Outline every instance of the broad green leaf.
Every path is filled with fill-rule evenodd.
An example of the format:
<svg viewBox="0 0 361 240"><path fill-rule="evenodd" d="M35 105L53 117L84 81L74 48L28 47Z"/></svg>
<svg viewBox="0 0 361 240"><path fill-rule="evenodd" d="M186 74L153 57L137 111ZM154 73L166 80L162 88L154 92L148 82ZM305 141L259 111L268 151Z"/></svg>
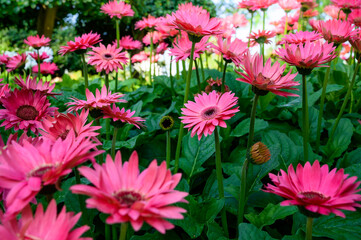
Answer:
<svg viewBox="0 0 361 240"><path fill-rule="evenodd" d="M246 135L249 131L250 123L250 118L247 118L237 125L235 129L232 131L230 136L239 137ZM268 126L268 122L267 122L262 119L256 119L255 122L255 133L257 133L257 132L267 128Z"/></svg>
<svg viewBox="0 0 361 240"><path fill-rule="evenodd" d="M274 240L268 233L259 229L253 225L252 224L244 223L240 223L238 227L239 235L238 240Z"/></svg>
<svg viewBox="0 0 361 240"><path fill-rule="evenodd" d="M358 148L353 151L345 154L343 159L341 161L337 161L337 168L345 168L354 164L361 164L361 148Z"/></svg>
<svg viewBox="0 0 361 240"><path fill-rule="evenodd" d="M207 234L208 239L211 240L226 240L229 239L225 237L224 234L223 230L218 224L213 221L207 224L208 229Z"/></svg>
<svg viewBox="0 0 361 240"><path fill-rule="evenodd" d="M261 96L259 99L259 104L261 108L262 111L265 111L267 107L268 107L271 102L276 96L275 94L270 93L264 96Z"/></svg>

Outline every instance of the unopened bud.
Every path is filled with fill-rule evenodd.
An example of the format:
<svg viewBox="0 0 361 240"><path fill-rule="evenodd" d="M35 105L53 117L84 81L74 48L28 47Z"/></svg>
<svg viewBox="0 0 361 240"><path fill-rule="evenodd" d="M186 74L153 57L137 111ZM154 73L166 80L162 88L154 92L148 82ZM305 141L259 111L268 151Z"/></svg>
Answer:
<svg viewBox="0 0 361 240"><path fill-rule="evenodd" d="M270 152L266 145L261 142L256 142L251 148L249 153L251 162L258 165L264 164L270 160L271 156Z"/></svg>
<svg viewBox="0 0 361 240"><path fill-rule="evenodd" d="M164 116L160 121L159 126L165 131L167 131L173 128L174 122L173 118L170 116Z"/></svg>

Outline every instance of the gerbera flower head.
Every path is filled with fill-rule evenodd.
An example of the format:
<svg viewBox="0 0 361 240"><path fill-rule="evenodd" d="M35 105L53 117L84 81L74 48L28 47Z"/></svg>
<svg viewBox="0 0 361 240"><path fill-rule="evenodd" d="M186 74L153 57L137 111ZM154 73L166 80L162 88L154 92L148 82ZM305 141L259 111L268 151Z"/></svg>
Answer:
<svg viewBox="0 0 361 240"><path fill-rule="evenodd" d="M356 176L348 178L349 175L344 173L343 169L338 170L334 169L330 171L328 165L326 164L321 167L319 161L317 160L311 165L308 161L303 168L302 164L298 164L296 172L291 164L288 169L288 173L282 170L280 174L276 175L270 173L269 176L274 185L267 183L265 192L273 193L288 199L280 203L283 206L295 205L305 209L310 212L317 215L328 215L332 213L342 217L346 217L342 210L356 211L355 207L361 207L361 205L355 202L361 201L361 195L357 193L361 190L357 189L361 182L356 182L357 178Z"/></svg>
<svg viewBox="0 0 361 240"><path fill-rule="evenodd" d="M49 58L50 57L46 52L42 52L39 56L37 52L33 52L28 54L35 60L38 60L38 57L40 61L42 61Z"/></svg>
<svg viewBox="0 0 361 240"><path fill-rule="evenodd" d="M227 23L228 23L233 26L232 27L236 28L240 27L245 26L248 24L248 21L244 14L240 14L236 12L232 15L226 17L225 19Z"/></svg>
<svg viewBox="0 0 361 240"><path fill-rule="evenodd" d="M43 35L40 38L39 35L35 35L37 36L28 36L27 39L24 39L24 43L36 49L40 49L43 46L48 46L50 41L51 41L50 38L48 38Z"/></svg>
<svg viewBox="0 0 361 240"><path fill-rule="evenodd" d="M76 185L69 188L73 193L91 196L86 201L88 208L95 208L104 213L110 215L106 220L107 224L130 222L134 230L137 231L141 228L144 222L155 228L158 231L164 234L166 230L171 229L175 226L164 219L183 219L182 213L187 212L183 208L170 205L179 202L188 202L184 199L189 193L174 190L181 178L181 174L172 175L169 169L167 169L165 161L158 167L156 159L140 174L138 164L138 156L136 152L133 152L129 160L122 163L121 155L118 151L114 160L108 155L106 161L103 165L94 164L94 169L84 166L79 168L80 173L91 182L94 186L84 185Z"/></svg>
<svg viewBox="0 0 361 240"><path fill-rule="evenodd" d="M124 125L123 124L123 123L127 123L133 125L138 128L143 127L142 121L143 122L146 120L140 117L133 117L136 111L126 110L123 108L121 109L114 104L111 108L110 106L103 108L103 114L104 114L103 118L109 118L113 120L111 124L118 128Z"/></svg>
<svg viewBox="0 0 361 240"><path fill-rule="evenodd" d="M240 9L246 9L250 12L254 12L255 11L251 9L254 5L254 0L241 0L238 4L237 8L238 7Z"/></svg>
<svg viewBox="0 0 361 240"><path fill-rule="evenodd" d="M358 31L356 34L351 37L349 41L352 46L353 47L355 52L359 54L359 56L355 56L359 58L361 53L361 31Z"/></svg>
<svg viewBox="0 0 361 240"><path fill-rule="evenodd" d="M222 54L224 59L229 62L232 62L238 65L241 63L242 58L244 54L247 50L247 43L244 42L236 38L232 42L231 37L224 39L222 37L218 36L217 45L213 45L213 48L221 54Z"/></svg>
<svg viewBox="0 0 361 240"><path fill-rule="evenodd" d="M8 55L4 53L5 54L1 54L0 57L0 65L7 65L8 61L10 60L10 56L8 56Z"/></svg>
<svg viewBox="0 0 361 240"><path fill-rule="evenodd" d="M121 1L113 0L115 1L110 1L107 3L103 5L102 4L101 10L103 13L108 14L111 18L116 17L120 19L123 17L128 16L134 16L134 12L131 8L131 5Z"/></svg>
<svg viewBox="0 0 361 240"><path fill-rule="evenodd" d="M262 30L258 30L258 32L252 32L248 38L250 39L251 46L255 46L257 43L260 44L268 44L272 42L268 39L275 37L276 35L276 33L272 31Z"/></svg>
<svg viewBox="0 0 361 240"><path fill-rule="evenodd" d="M30 130L37 134L39 128L42 126L41 122L43 118L49 115L53 115L54 111L58 108L50 107L50 104L45 95L38 91L34 93L30 90L21 90L15 89L15 90L3 98L1 100L4 109L0 109L0 119L5 121L0 125L5 127L6 130L12 128L16 131L20 129L26 131Z"/></svg>
<svg viewBox="0 0 361 240"><path fill-rule="evenodd" d="M3 238L8 240L29 239L40 239L45 240L58 239L91 240L91 238L83 238L80 236L90 228L88 226L84 226L74 229L73 229L81 216L81 212L74 216L74 212L66 212L65 206L63 207L61 212L57 215L57 206L54 198L49 204L45 213L42 204L38 204L35 215L32 214L31 206L28 206L24 209L20 220L15 219L9 220L5 219L2 213L0 213L0 220L1 222L0 229Z"/></svg>
<svg viewBox="0 0 361 240"><path fill-rule="evenodd" d="M278 0L253 0L253 7L252 5L251 10L255 11L261 9L263 11L264 11L270 7L272 5L278 2L276 1Z"/></svg>
<svg viewBox="0 0 361 240"><path fill-rule="evenodd" d="M243 77L235 79L252 85L252 89L255 94L261 95L266 95L269 91L277 95L286 97L291 96L297 96L299 95L283 91L287 89L291 89L295 90L294 86L299 85L299 82L294 81L297 74L291 74L292 70L291 69L284 77L283 74L286 67L285 63L281 67L279 62L275 62L272 67L272 60L270 57L263 66L263 56L258 54L254 54L253 56L248 52L244 55L243 64L241 67L245 73L240 72L236 70L234 71Z"/></svg>
<svg viewBox="0 0 361 240"><path fill-rule="evenodd" d="M361 9L353 9L351 13L349 14L348 19L348 20L354 24L358 27L361 27Z"/></svg>
<svg viewBox="0 0 361 240"><path fill-rule="evenodd" d="M176 36L179 32L176 28L175 30L173 23L172 25L172 19L173 19L171 15L167 14L166 17L162 17L160 23L154 28L159 32L166 38L172 38Z"/></svg>
<svg viewBox="0 0 361 240"><path fill-rule="evenodd" d="M297 9L301 7L301 4L295 0L278 0L278 3L282 9L286 12L288 12L294 9Z"/></svg>
<svg viewBox="0 0 361 240"><path fill-rule="evenodd" d="M338 56L332 43L322 43L318 41L315 42L307 42L304 44L292 44L290 45L286 44L285 48L281 48L276 50L276 54L284 61L296 67L300 74L306 75L310 74L313 68L318 67L327 67L327 65L322 65L329 62Z"/></svg>
<svg viewBox="0 0 361 240"><path fill-rule="evenodd" d="M346 14L342 11L340 11L341 9L334 5L328 5L324 7L323 11L328 15L334 19L338 19L345 20L346 18Z"/></svg>
<svg viewBox="0 0 361 240"><path fill-rule="evenodd" d="M222 78L218 78L218 77L215 79L211 78L207 80L208 85L205 88L205 92L208 93L212 92L214 90L220 92L221 92L222 82ZM226 84L224 88L225 93L226 92L229 92L230 90L228 86Z"/></svg>
<svg viewBox="0 0 361 240"><path fill-rule="evenodd" d="M26 55L27 54L24 53L11 57L6 65L7 71L10 72L15 70L25 65L26 59Z"/></svg>
<svg viewBox="0 0 361 240"><path fill-rule="evenodd" d="M146 61L148 59L148 55L143 51L141 51L141 52L132 56L131 59L132 63L141 62Z"/></svg>
<svg viewBox="0 0 361 240"><path fill-rule="evenodd" d="M48 75L52 75L56 72L54 71L58 71L59 69L55 63L46 62L42 62L40 65L40 70L41 74L46 76ZM38 66L33 66L32 68L32 72L34 73L38 73Z"/></svg>
<svg viewBox="0 0 361 240"><path fill-rule="evenodd" d="M340 52L340 58L343 60L348 61L349 56L350 57L351 45L347 42L346 42L342 44L342 48ZM348 40L351 41L351 40L352 39Z"/></svg>
<svg viewBox="0 0 361 240"><path fill-rule="evenodd" d="M11 92L11 88L10 88L9 84L0 84L0 105L1 103L2 98L4 98Z"/></svg>
<svg viewBox="0 0 361 240"><path fill-rule="evenodd" d="M162 42L157 46L156 51L156 53L159 54L164 54L164 53L168 48L169 47L167 43L163 42Z"/></svg>
<svg viewBox="0 0 361 240"><path fill-rule="evenodd" d="M227 126L224 120L228 120L235 115L235 113L239 111L239 107L233 108L237 103L238 98L234 96L235 94L230 92L226 92L221 94L213 90L210 94L204 93L200 94L194 98L194 103L193 101L189 101L185 104L185 108L181 108L183 116L180 117L182 123L185 124L185 128L192 128L191 134L192 138L197 133L199 141L201 139L202 135L206 136L212 134L216 126L226 128Z"/></svg>
<svg viewBox="0 0 361 240"><path fill-rule="evenodd" d="M136 40L134 40L131 36L127 35L128 36L123 36L119 41L119 48L124 48L122 49L130 50L141 49L142 47L142 43L140 41ZM116 39L113 43L113 45L117 46L117 41Z"/></svg>
<svg viewBox="0 0 361 240"><path fill-rule="evenodd" d="M148 32L143 38L142 40L144 44L149 45L151 44L151 37L154 45L155 44L156 44L164 40L165 38L165 36L161 33L157 31L151 31L153 32Z"/></svg>
<svg viewBox="0 0 361 240"><path fill-rule="evenodd" d="M214 35L218 35L223 33L220 29L221 25L221 21L216 18L210 18L210 13L201 8L193 6L190 2L187 6L179 9L175 13L171 13L174 18L173 23L177 28L186 32L189 34L191 40L196 42L201 40L202 36Z"/></svg>
<svg viewBox="0 0 361 240"><path fill-rule="evenodd" d="M87 89L86 90L86 100L80 100L76 98L70 98L75 102L70 102L66 104L69 106L73 106L68 109L68 112L81 110L81 109L85 108L90 110L90 114L92 114L92 110L98 111L101 112L101 109L114 103L119 102L127 102L126 100L122 99L121 99L124 95L125 94L115 93L113 95L109 89L109 92L105 86L103 86L100 93L99 89L96 89L96 93L95 95Z"/></svg>
<svg viewBox="0 0 361 240"><path fill-rule="evenodd" d="M306 31L300 31L298 32L289 34L284 36L280 42L280 44L303 44L307 42L307 41L312 42L316 41L322 38L322 36L318 33L314 31L310 32Z"/></svg>
<svg viewBox="0 0 361 240"><path fill-rule="evenodd" d="M357 9L361 8L361 0L331 0L332 3L343 10L346 14L349 14L351 11L351 9Z"/></svg>
<svg viewBox="0 0 361 240"><path fill-rule="evenodd" d="M107 75L108 73L118 69L123 69L123 64L127 64L128 57L127 59L126 54L126 52L121 52L123 48L117 48L115 45L109 44L106 47L102 44L101 43L99 47L94 47L91 49L93 50L88 53L90 55L89 59L88 64L95 66L97 72L105 71Z"/></svg>
<svg viewBox="0 0 361 240"><path fill-rule="evenodd" d="M184 60L188 58L190 58L192 46L192 41L190 41L187 34L182 34L182 38L178 39L178 41L174 39L173 48L170 49L170 51L169 55L174 56L175 56L175 61ZM208 47L212 45L211 43L207 43L208 39L208 37L203 37L200 41L195 44L195 46L193 58L195 59L199 58L200 54L202 54Z"/></svg>
<svg viewBox="0 0 361 240"><path fill-rule="evenodd" d="M146 29L153 30L159 23L160 25L161 19L159 18L157 18L151 15L148 15L148 17L143 17L142 20L137 21L135 24L135 29L144 30L142 29Z"/></svg>
<svg viewBox="0 0 361 240"><path fill-rule="evenodd" d="M21 76L20 74L17 78L16 76L14 82L22 89L28 90L32 90L34 92L40 92L44 95L50 96L61 95L61 93L54 93L52 92L55 87L55 84L50 85L50 82L43 82L42 80L38 82L36 78L32 78L31 76L27 76L27 77L24 81Z"/></svg>
<svg viewBox="0 0 361 240"><path fill-rule="evenodd" d="M75 51L84 52L89 48L103 40L100 39L100 34L89 32L91 33L85 34L84 34L80 37L75 37L75 41L69 41L66 46L62 46L59 48L61 48L58 53L62 55L66 54L66 53Z"/></svg>
<svg viewBox="0 0 361 240"><path fill-rule="evenodd" d="M356 33L356 30L354 30L354 26L349 22L348 21L336 20L330 20L326 21L318 21L317 28L318 32L320 32L324 39L328 41L329 42L333 42L338 45L344 42L348 41L351 36Z"/></svg>

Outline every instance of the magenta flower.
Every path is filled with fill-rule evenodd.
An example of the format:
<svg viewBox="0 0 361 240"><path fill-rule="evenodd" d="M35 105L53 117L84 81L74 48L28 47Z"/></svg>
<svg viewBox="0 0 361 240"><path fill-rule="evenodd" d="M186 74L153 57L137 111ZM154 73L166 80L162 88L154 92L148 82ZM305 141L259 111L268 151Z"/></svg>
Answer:
<svg viewBox="0 0 361 240"><path fill-rule="evenodd" d="M299 3L295 0L278 0L278 3L282 9L286 12L288 12L294 9L297 9L301 7L301 4Z"/></svg>
<svg viewBox="0 0 361 240"><path fill-rule="evenodd" d="M361 201L361 195L357 193L361 190L357 189L361 182L354 182L358 179L356 176L348 178L349 175L344 173L343 169L338 170L334 169L330 171L328 165L326 164L321 167L317 159L312 166L308 161L303 168L301 164L298 164L296 172L291 164L288 169L288 173L287 173L281 169L281 174L275 175L271 173L269 175L274 185L267 183L265 192L273 193L288 199L280 203L284 206L294 205L302 207L311 212L323 215L328 215L332 213L345 218L345 214L341 210L356 211L355 207L361 207L361 205L355 202Z"/></svg>
<svg viewBox="0 0 361 240"><path fill-rule="evenodd" d="M190 58L192 46L192 42L189 40L188 35L183 32L182 37L177 40L178 39L175 39L173 44L173 48L170 49L170 51L169 55L174 56L175 56L175 61L184 60L188 58ZM212 45L211 43L207 43L208 39L208 37L203 37L200 41L195 44L195 47L193 59L195 59L199 58L200 54L201 54L206 51L207 48Z"/></svg>
<svg viewBox="0 0 361 240"><path fill-rule="evenodd" d="M361 27L361 9L354 9L349 15L349 16L348 20L354 24L358 27Z"/></svg>
<svg viewBox="0 0 361 240"><path fill-rule="evenodd" d="M334 19L338 19L338 18L342 20L345 20L346 18L346 14L342 11L339 10L341 9L334 5L327 5L329 6L325 6L323 10L325 13Z"/></svg>
<svg viewBox="0 0 361 240"><path fill-rule="evenodd" d="M336 20L329 20L327 21L318 21L318 24L316 25L318 32L320 32L324 39L328 41L329 42L333 42L336 44L340 44L349 40L350 37L356 33L356 30L354 30L354 26L349 22L348 21Z"/></svg>
<svg viewBox="0 0 361 240"><path fill-rule="evenodd" d="M46 52L41 52L43 53L39 56L37 52L31 52L33 53L29 53L29 54L33 59L37 61L39 57L40 62L41 61L42 61L48 58L49 58L49 57Z"/></svg>
<svg viewBox="0 0 361 240"><path fill-rule="evenodd" d="M332 0L330 1L338 7L344 9L356 9L361 8L361 0Z"/></svg>
<svg viewBox="0 0 361 240"><path fill-rule="evenodd" d="M349 41L356 52L360 54L361 52L361 31L359 31L359 32L355 34L355 35L351 37Z"/></svg>
<svg viewBox="0 0 361 240"><path fill-rule="evenodd" d="M258 32L252 32L249 37L251 45L252 46L254 46L258 44L268 44L272 42L268 39L275 37L276 35L277 34L273 31L262 30L258 30Z"/></svg>
<svg viewBox="0 0 361 240"><path fill-rule="evenodd" d="M144 29L154 29L157 25L161 23L161 18L157 18L153 16L149 15L147 16L149 17L143 17L142 20L137 21L135 24L135 29L143 30Z"/></svg>
<svg viewBox="0 0 361 240"><path fill-rule="evenodd" d="M140 123L145 121L146 120L140 117L133 117L136 111L126 110L123 108L121 109L114 104L113 105L112 107L109 106L102 109L104 114L103 118L109 118L113 120L117 126L122 123L127 123L133 125L138 128L143 127L143 125L144 124Z"/></svg>
<svg viewBox="0 0 361 240"><path fill-rule="evenodd" d="M114 160L108 155L106 161L103 165L94 164L94 169L85 166L79 168L80 173L90 181L95 186L82 185L84 184L72 186L70 189L74 194L82 194L90 196L86 201L88 208L95 208L102 212L110 215L106 220L107 224L130 222L135 231L139 230L145 222L160 232L164 234L166 230L171 229L175 226L164 219L183 219L182 213L187 212L182 208L170 205L179 202L186 202L185 198L189 193L174 190L181 178L181 174L176 174L172 176L170 170L167 169L165 161L158 167L156 159L141 173L139 172L137 152L133 152L129 160L123 163L119 151Z"/></svg>
<svg viewBox="0 0 361 240"><path fill-rule="evenodd" d="M60 95L62 93L54 93L52 92L55 87L55 84L50 85L50 82L45 82L41 81L37 82L37 79L30 76L26 76L28 77L24 80L22 78L20 74L19 77L15 77L15 78L14 82L22 89L28 90L32 90L34 93L37 92L41 92L43 95L50 96Z"/></svg>
<svg viewBox="0 0 361 240"><path fill-rule="evenodd" d="M303 44L307 42L313 42L318 40L321 39L321 35L320 34L315 32L315 31L310 32L306 31L298 31L300 32L292 33L288 34L283 37L279 44Z"/></svg>
<svg viewBox="0 0 361 240"><path fill-rule="evenodd" d="M217 45L213 45L213 48L221 54L226 61L232 62L238 65L241 63L242 58L244 54L247 50L247 43L244 42L236 38L232 42L231 37L224 39L222 37L218 36Z"/></svg>
<svg viewBox="0 0 361 240"><path fill-rule="evenodd" d="M148 55L143 51L141 51L141 52L132 56L131 59L132 63L141 62L146 61L148 59Z"/></svg>
<svg viewBox="0 0 361 240"><path fill-rule="evenodd" d="M48 46L50 41L51 41L50 38L48 38L43 35L40 38L39 35L35 35L37 36L28 36L27 39L24 39L24 43L36 49L39 49L44 46Z"/></svg>
<svg viewBox="0 0 361 240"><path fill-rule="evenodd" d="M228 92L221 94L213 90L210 94L204 93L200 94L194 98L194 103L193 101L189 101L185 104L185 108L181 108L183 116L180 117L182 123L185 124L185 128L192 128L191 137L193 137L197 133L199 141L201 139L202 135L207 136L212 134L216 126L226 128L227 126L224 120L228 120L235 115L235 113L239 111L239 107L233 108L237 103L238 98L234 96L234 93Z"/></svg>
<svg viewBox="0 0 361 240"><path fill-rule="evenodd" d="M19 54L9 59L7 64L6 65L7 71L10 72L15 70L25 65L26 58L26 54L24 52L23 54Z"/></svg>
<svg viewBox="0 0 361 240"><path fill-rule="evenodd" d="M58 71L59 69L55 63L45 62L44 62L40 64L40 70L41 74L46 76L48 75L52 75L56 72L54 71ZM33 66L32 68L32 72L34 73L38 73L38 66Z"/></svg>
<svg viewBox="0 0 361 240"><path fill-rule="evenodd" d="M134 11L131 9L131 5L121 1L113 0L115 1L110 1L107 3L103 5L102 4L101 10L103 13L108 14L111 18L116 17L120 19L125 16L132 16L134 15Z"/></svg>
<svg viewBox="0 0 361 240"><path fill-rule="evenodd" d="M135 40L130 36L123 36L119 41L119 47L124 49L129 50L141 49L142 47L142 43L140 41L136 40ZM116 39L113 43L113 45L117 46L117 41Z"/></svg>
<svg viewBox="0 0 361 240"><path fill-rule="evenodd" d="M61 46L59 51L58 52L59 54L64 55L69 52L78 51L85 51L89 48L98 43L101 41L100 36L99 34L90 32L91 33L85 34L84 34L80 37L75 37L75 41L69 41L66 46Z"/></svg>
<svg viewBox="0 0 361 240"><path fill-rule="evenodd" d="M7 65L7 64L10 59L10 58L7 54L3 53L5 54L1 54L0 57L0 65Z"/></svg>

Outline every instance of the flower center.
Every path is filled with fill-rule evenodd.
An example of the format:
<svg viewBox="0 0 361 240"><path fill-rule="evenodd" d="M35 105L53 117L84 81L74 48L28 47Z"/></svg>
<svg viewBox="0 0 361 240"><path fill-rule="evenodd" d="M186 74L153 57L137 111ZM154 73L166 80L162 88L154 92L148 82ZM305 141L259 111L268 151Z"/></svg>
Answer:
<svg viewBox="0 0 361 240"><path fill-rule="evenodd" d="M40 166L37 168L28 173L28 177L41 177L47 172L52 169L53 169L54 165L50 164L46 164L41 166Z"/></svg>
<svg viewBox="0 0 361 240"><path fill-rule="evenodd" d="M66 130L60 134L59 135L58 137L62 139L63 140L66 138L70 130L66 129L68 130Z"/></svg>
<svg viewBox="0 0 361 240"><path fill-rule="evenodd" d="M218 114L219 110L220 109L216 106L212 106L207 108L206 108L202 110L201 115L202 119L205 120L209 120L214 119L217 114Z"/></svg>
<svg viewBox="0 0 361 240"><path fill-rule="evenodd" d="M107 60L110 60L114 58L112 54L108 53L104 53L106 54L103 54L103 58Z"/></svg>
<svg viewBox="0 0 361 240"><path fill-rule="evenodd" d="M35 120L39 113L36 109L35 107L28 105L21 105L16 111L16 116L24 120Z"/></svg>
<svg viewBox="0 0 361 240"><path fill-rule="evenodd" d="M307 201L325 201L331 198L329 197L328 197L323 194L319 192L313 191L304 191L306 192L301 192L297 194L299 198L300 198Z"/></svg>
<svg viewBox="0 0 361 240"><path fill-rule="evenodd" d="M120 203L125 205L130 206L134 203L138 201L142 200L142 196L138 193L133 191L123 191L116 193L114 196Z"/></svg>

